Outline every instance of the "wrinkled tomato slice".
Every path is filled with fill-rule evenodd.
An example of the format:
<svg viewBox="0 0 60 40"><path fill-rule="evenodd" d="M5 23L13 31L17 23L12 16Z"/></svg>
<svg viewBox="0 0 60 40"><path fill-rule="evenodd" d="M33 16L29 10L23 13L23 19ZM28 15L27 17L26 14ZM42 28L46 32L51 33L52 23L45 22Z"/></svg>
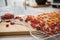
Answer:
<svg viewBox="0 0 60 40"><path fill-rule="evenodd" d="M31 26L34 28L36 28L36 24L32 23L31 22Z"/></svg>
<svg viewBox="0 0 60 40"><path fill-rule="evenodd" d="M55 28L57 24L50 24L49 27L53 29Z"/></svg>

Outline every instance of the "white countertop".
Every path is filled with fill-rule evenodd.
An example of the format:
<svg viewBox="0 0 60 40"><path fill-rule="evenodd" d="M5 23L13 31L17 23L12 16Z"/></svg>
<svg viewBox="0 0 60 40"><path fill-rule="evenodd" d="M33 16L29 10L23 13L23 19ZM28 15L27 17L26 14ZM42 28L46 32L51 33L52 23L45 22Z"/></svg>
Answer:
<svg viewBox="0 0 60 40"><path fill-rule="evenodd" d="M17 36L0 36L0 40L36 40L36 39L29 35L21 35ZM50 40L60 40L60 36L58 36L55 38L47 39ZM40 40L41 40L41 39L40 38Z"/></svg>
<svg viewBox="0 0 60 40"><path fill-rule="evenodd" d="M21 35L19 36L0 36L0 40L36 40L29 35Z"/></svg>
<svg viewBox="0 0 60 40"><path fill-rule="evenodd" d="M24 8L25 7L17 6L9 6L7 7L0 7L0 15L2 15L8 12L14 13L16 15L28 15L28 14L32 15L36 14L34 15L41 13L47 12L51 12L60 10L59 8L52 8L51 6L49 7L45 7L37 8L27 7L26 11Z"/></svg>

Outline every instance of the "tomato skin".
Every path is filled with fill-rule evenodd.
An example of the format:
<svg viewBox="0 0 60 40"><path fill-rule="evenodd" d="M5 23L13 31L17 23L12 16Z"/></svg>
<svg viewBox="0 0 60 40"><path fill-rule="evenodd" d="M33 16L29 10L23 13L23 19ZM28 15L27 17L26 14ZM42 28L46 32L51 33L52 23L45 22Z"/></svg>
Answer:
<svg viewBox="0 0 60 40"><path fill-rule="evenodd" d="M30 23L32 19L28 18L26 18L25 22L26 22L30 21Z"/></svg>
<svg viewBox="0 0 60 40"><path fill-rule="evenodd" d="M60 28L60 22L56 24L58 25L56 26L59 26Z"/></svg>
<svg viewBox="0 0 60 40"><path fill-rule="evenodd" d="M20 19L22 17L16 16L15 19Z"/></svg>
<svg viewBox="0 0 60 40"><path fill-rule="evenodd" d="M46 32L48 35L55 34L56 33L55 29L52 29Z"/></svg>
<svg viewBox="0 0 60 40"><path fill-rule="evenodd" d="M45 23L39 23L39 24L41 28L45 26Z"/></svg>
<svg viewBox="0 0 60 40"><path fill-rule="evenodd" d="M47 28L43 27L43 31L47 31L48 33L49 29L50 28Z"/></svg>
<svg viewBox="0 0 60 40"><path fill-rule="evenodd" d="M59 32L60 30L56 25L55 31L56 29L56 32Z"/></svg>
<svg viewBox="0 0 60 40"><path fill-rule="evenodd" d="M49 27L53 29L55 28L57 24L50 24Z"/></svg>
<svg viewBox="0 0 60 40"><path fill-rule="evenodd" d="M36 24L32 23L31 22L31 26L34 28L36 28Z"/></svg>
<svg viewBox="0 0 60 40"><path fill-rule="evenodd" d="M26 22L28 22L27 18L25 21Z"/></svg>
<svg viewBox="0 0 60 40"><path fill-rule="evenodd" d="M56 25L57 29L55 30L60 31L60 23L57 23L57 27Z"/></svg>
<svg viewBox="0 0 60 40"><path fill-rule="evenodd" d="M10 22L11 26L12 25L16 24L14 22Z"/></svg>
<svg viewBox="0 0 60 40"><path fill-rule="evenodd" d="M28 17L27 15L25 22L31 21L35 19L34 16L29 15Z"/></svg>
<svg viewBox="0 0 60 40"><path fill-rule="evenodd" d="M5 17L3 16L1 16L1 19L5 20Z"/></svg>
<svg viewBox="0 0 60 40"><path fill-rule="evenodd" d="M50 34L52 33L48 30L50 29L48 28L43 27L43 32L44 32L49 35Z"/></svg>
<svg viewBox="0 0 60 40"><path fill-rule="evenodd" d="M38 24L40 22L38 20L34 19L35 20L31 20L31 23Z"/></svg>
<svg viewBox="0 0 60 40"><path fill-rule="evenodd" d="M27 17L25 20L25 22L27 22L31 20Z"/></svg>
<svg viewBox="0 0 60 40"><path fill-rule="evenodd" d="M38 25L37 28L36 26L37 30L41 30L41 29Z"/></svg>
<svg viewBox="0 0 60 40"><path fill-rule="evenodd" d="M45 28L47 27L43 27L43 32L44 32L49 35L56 33L56 30L54 29L49 28L51 27Z"/></svg>
<svg viewBox="0 0 60 40"><path fill-rule="evenodd" d="M8 13L4 15L6 18L7 19L14 18L14 15L9 13Z"/></svg>
<svg viewBox="0 0 60 40"><path fill-rule="evenodd" d="M9 27L9 24L6 24L6 27Z"/></svg>
<svg viewBox="0 0 60 40"><path fill-rule="evenodd" d="M18 20L23 21L23 19L21 18Z"/></svg>
<svg viewBox="0 0 60 40"><path fill-rule="evenodd" d="M14 18L14 15L9 13L7 13L3 15L2 14L1 19L5 20L3 19L10 19Z"/></svg>
<svg viewBox="0 0 60 40"><path fill-rule="evenodd" d="M23 18L18 16L16 16L15 19L20 19L18 20L23 21Z"/></svg>

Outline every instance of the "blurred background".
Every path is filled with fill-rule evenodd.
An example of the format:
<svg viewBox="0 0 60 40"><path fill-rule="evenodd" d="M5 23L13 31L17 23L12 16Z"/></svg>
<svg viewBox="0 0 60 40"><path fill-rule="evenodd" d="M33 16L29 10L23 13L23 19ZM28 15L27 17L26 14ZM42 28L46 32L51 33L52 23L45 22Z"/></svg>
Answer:
<svg viewBox="0 0 60 40"><path fill-rule="evenodd" d="M28 7L25 4L31 5L31 6L35 6L36 5L36 1L35 0L0 0L0 15L2 15L8 12L10 12L10 13L14 13L15 15L19 15L20 14L20 15L24 15L28 13L29 14L37 13L38 12L39 13L39 12L42 12L43 9L45 11L44 9L47 9L44 7L44 9L43 8L32 8L32 7ZM49 1L52 2L52 0L48 0ZM40 9L42 9L40 10ZM33 11L31 12L31 11ZM50 8L49 9L50 9ZM50 11L50 10L49 11ZM27 12L27 13L26 12Z"/></svg>

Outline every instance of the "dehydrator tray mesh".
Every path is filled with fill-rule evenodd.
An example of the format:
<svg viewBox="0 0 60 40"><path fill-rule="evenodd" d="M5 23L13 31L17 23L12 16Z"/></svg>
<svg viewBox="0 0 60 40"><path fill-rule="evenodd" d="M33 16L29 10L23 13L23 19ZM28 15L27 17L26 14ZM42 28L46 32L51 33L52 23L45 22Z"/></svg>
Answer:
<svg viewBox="0 0 60 40"><path fill-rule="evenodd" d="M28 29L30 33L30 35L36 39L37 40L47 40L51 39L52 40L52 39L57 40L57 36L60 36L60 33L57 33L52 35L48 35L43 32L39 30L38 30L34 32L31 31L30 27L29 27L26 25L25 25Z"/></svg>
<svg viewBox="0 0 60 40"><path fill-rule="evenodd" d="M37 30L34 32L31 31L31 26L30 25L26 25L29 23L21 22L20 24L24 25L29 31L30 35L36 39L37 40L50 40L50 39L54 40L52 39L57 40L57 36L60 36L60 31L59 33L51 34L53 35L48 35L42 31L41 30ZM23 19L27 16L26 14L24 17L23 15ZM18 24L19 24L20 23L18 23Z"/></svg>

